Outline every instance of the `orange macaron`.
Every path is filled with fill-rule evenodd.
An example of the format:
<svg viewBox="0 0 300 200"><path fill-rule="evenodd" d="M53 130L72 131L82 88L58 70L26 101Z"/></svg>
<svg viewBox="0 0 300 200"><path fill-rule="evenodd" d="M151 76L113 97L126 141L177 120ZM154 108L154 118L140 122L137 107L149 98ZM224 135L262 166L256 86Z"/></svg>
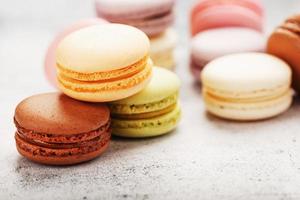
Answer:
<svg viewBox="0 0 300 200"><path fill-rule="evenodd" d="M59 87L65 94L76 99L91 102L105 102L117 100L125 98L137 93L143 89L147 85L150 80L152 72L152 62L149 56L150 43L148 38L142 31L130 26L118 24L106 24L104 25L98 25L82 29L71 34L64 39L58 46L56 54L56 64L58 72L57 76Z"/></svg>

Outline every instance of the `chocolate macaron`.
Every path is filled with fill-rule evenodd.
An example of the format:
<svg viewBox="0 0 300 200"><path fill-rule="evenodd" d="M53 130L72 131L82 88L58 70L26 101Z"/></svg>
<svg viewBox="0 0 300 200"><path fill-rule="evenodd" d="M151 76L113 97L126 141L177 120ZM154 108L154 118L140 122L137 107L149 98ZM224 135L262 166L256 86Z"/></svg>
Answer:
<svg viewBox="0 0 300 200"><path fill-rule="evenodd" d="M96 104L77 101L60 93L49 93L32 96L22 101L17 107L15 111L14 121L17 128L15 136L17 149L21 155L35 162L52 165L69 165L84 162L95 158L105 151L109 144L111 135L110 126L110 113L108 107L103 104Z"/></svg>
<svg viewBox="0 0 300 200"><path fill-rule="evenodd" d="M273 32L269 38L267 46L267 52L281 58L287 62L291 66L293 73L293 87L300 93L300 14L289 18Z"/></svg>

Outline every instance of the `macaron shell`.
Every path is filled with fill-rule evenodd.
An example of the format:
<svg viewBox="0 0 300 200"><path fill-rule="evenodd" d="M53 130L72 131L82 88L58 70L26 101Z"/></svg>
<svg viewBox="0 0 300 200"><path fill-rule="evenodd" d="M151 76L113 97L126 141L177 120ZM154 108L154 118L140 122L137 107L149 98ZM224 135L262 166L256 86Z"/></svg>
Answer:
<svg viewBox="0 0 300 200"><path fill-rule="evenodd" d="M201 79L205 87L209 88L217 94L221 92L222 96L226 95L230 98L237 98L237 94L241 92L244 94L249 94L253 97L257 97L268 96L278 90L275 89L289 88L291 81L291 71L288 65L280 59L274 56L262 53L244 53L240 54L234 54L218 58L206 65L201 74ZM249 95L241 96L239 98L249 98Z"/></svg>
<svg viewBox="0 0 300 200"><path fill-rule="evenodd" d="M152 118L136 120L127 120L115 119L112 121L113 133L115 135L125 137L137 138L150 137L162 135L168 133L176 128L180 120L181 112L180 105L178 104L173 111L170 112L164 115Z"/></svg>
<svg viewBox="0 0 300 200"><path fill-rule="evenodd" d="M17 107L15 111L15 119L21 127L37 132L43 133L56 134L70 135L89 132L95 130L108 123L110 118L110 113L108 108L103 104L96 104L98 105L78 101L70 98L60 93L49 93L45 94L41 94L29 97L21 102Z"/></svg>
<svg viewBox="0 0 300 200"><path fill-rule="evenodd" d="M173 7L175 3L175 0L162 0L164 1L158 0L140 0L136 1L128 0L113 0L115 1L107 0L96 0L96 10L98 14L98 15L103 16L107 18L116 18L123 19L121 18L132 19L136 19L147 18L150 16L154 16L160 13L164 13L170 11Z"/></svg>
<svg viewBox="0 0 300 200"><path fill-rule="evenodd" d="M59 82L59 88L67 95L75 99L84 101L93 102L107 102L114 101L126 98L135 94L139 92L145 88L150 81L152 76L152 62L150 59L147 66L140 72L132 76L122 79L110 82L94 82L78 81L61 76L58 76Z"/></svg>
<svg viewBox="0 0 300 200"><path fill-rule="evenodd" d="M201 65L206 62L206 63L218 57L226 55L235 53L250 52L264 52L266 45L266 40L265 36L261 33L257 31L248 28L234 27L226 27L224 28L220 28L204 31L198 34L192 39L191 46L191 53L193 58L196 63L201 63Z"/></svg>
<svg viewBox="0 0 300 200"><path fill-rule="evenodd" d="M143 58L148 54L150 47L149 39L142 31L130 26L118 24L106 24L104 25L100 25L84 28L78 31L72 33L66 37L64 39L58 46L56 57L57 63L67 69L78 72L87 73L109 71L126 67L137 62Z"/></svg>
<svg viewBox="0 0 300 200"><path fill-rule="evenodd" d="M153 67L153 75L152 79L146 87L140 92L134 95L124 99L122 99L118 101L111 102L111 104L137 105L151 103L159 101L169 97L177 93L178 93L180 86L180 81L176 74L166 69L161 68L157 67Z"/></svg>
<svg viewBox="0 0 300 200"><path fill-rule="evenodd" d="M91 26L96 25L107 23L108 22L104 20L99 18L89 18L91 19L87 19L81 20L73 24L65 29L57 35L51 43L47 50L44 63L45 67L45 73L47 78L51 84L55 87L57 87L56 76L56 72L55 68L56 64L55 57L55 52L58 45L63 39L64 38L71 33L82 28Z"/></svg>
<svg viewBox="0 0 300 200"><path fill-rule="evenodd" d="M94 159L99 156L108 148L109 144L109 140L104 141L102 146L95 151L83 154L75 155L70 155L72 151L73 150L67 149L53 149L41 148L37 146L33 145L29 143L25 143L17 137L16 136L17 149L20 154L32 161L35 162L43 164L52 165L71 165L80 163L88 161ZM33 154L24 150L25 149L21 148L25 146L27 149L31 149L35 152L44 152L44 154L51 152L54 154L54 152L59 152L62 154L68 155L67 157L65 156L44 156L43 153L39 154Z"/></svg>
<svg viewBox="0 0 300 200"><path fill-rule="evenodd" d="M201 12L210 7L218 5L222 5L231 4L239 6L250 9L251 10L257 14L262 17L264 16L264 9L261 0L200 0L194 5L191 14L191 19L193 19L197 14L197 13Z"/></svg>
<svg viewBox="0 0 300 200"><path fill-rule="evenodd" d="M263 30L263 25L262 18L252 11L248 9L239 6L231 5L223 5L219 6L215 6L207 9L203 12L196 15L192 22L192 36L202 31L209 29L215 28L235 26L242 27L246 27L262 32Z"/></svg>
<svg viewBox="0 0 300 200"><path fill-rule="evenodd" d="M206 106L207 111L219 117L232 120L245 121L249 121L260 120L269 118L274 117L284 112L291 106L292 100L292 91L290 90L280 97L266 101L261 101L249 103L240 103L232 101L226 100L227 99L222 100L214 98L207 94L204 89L203 95Z"/></svg>

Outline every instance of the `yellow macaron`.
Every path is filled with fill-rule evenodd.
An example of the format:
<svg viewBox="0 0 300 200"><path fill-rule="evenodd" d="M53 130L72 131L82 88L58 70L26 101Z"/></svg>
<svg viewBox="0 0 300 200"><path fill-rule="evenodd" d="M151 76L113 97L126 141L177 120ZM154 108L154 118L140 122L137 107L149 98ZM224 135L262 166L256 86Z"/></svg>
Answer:
<svg viewBox="0 0 300 200"><path fill-rule="evenodd" d="M67 95L75 99L92 102L104 102L122 99L133 95L140 91L147 85L150 80L152 72L152 62L149 56L150 43L148 38L142 31L130 26L118 24L105 24L103 25L97 25L79 30L68 35L59 45L56 52L56 59L58 74L58 78L59 88Z"/></svg>
<svg viewBox="0 0 300 200"><path fill-rule="evenodd" d="M291 70L285 62L273 56L262 53L240 53L226 56L216 59L205 66L205 67L201 74L201 78L203 85L203 97L206 105L207 111L217 116L228 119L237 120L259 120L269 118L278 115L287 110L290 106L292 101L291 78Z"/></svg>

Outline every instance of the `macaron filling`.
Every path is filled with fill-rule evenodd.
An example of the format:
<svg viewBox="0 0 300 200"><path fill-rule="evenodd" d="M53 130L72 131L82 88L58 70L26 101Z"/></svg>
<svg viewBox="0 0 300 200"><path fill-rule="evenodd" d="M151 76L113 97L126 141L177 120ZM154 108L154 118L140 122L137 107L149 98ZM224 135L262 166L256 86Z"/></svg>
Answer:
<svg viewBox="0 0 300 200"><path fill-rule="evenodd" d="M163 32L166 28L172 24L174 19L174 15L173 11L168 11L168 12L155 15L144 18L134 19L125 19L127 18L121 19L115 19L109 20L115 23L120 23L125 24L139 28L141 30L146 33L149 37L153 37Z"/></svg>
<svg viewBox="0 0 300 200"><path fill-rule="evenodd" d="M110 121L109 121L104 125L95 130L85 133L74 134L70 135L55 134L47 133L42 133L31 130L28 130L20 126L18 122L14 118L14 122L16 126L17 130L17 134L24 138L28 141L40 141L43 143L48 143L55 144L55 143L59 144L63 143L67 144L72 143L78 143L78 142L91 140L101 135L106 133L109 129L110 125Z"/></svg>
<svg viewBox="0 0 300 200"><path fill-rule="evenodd" d="M93 152L101 149L105 145L109 142L111 135L110 122L96 130L86 133L70 135L51 134L39 133L32 131L26 129L21 127L15 119L15 122L17 129L15 136L17 147L23 151L29 153L33 155L56 157L62 157L85 154Z"/></svg>
<svg viewBox="0 0 300 200"><path fill-rule="evenodd" d="M165 109L171 106L176 104L178 97L178 92L176 92L176 93L170 96L159 101L154 102L145 104L134 104L130 105L122 104L112 103L109 105L112 115L128 115L128 113L134 114L149 113Z"/></svg>
<svg viewBox="0 0 300 200"><path fill-rule="evenodd" d="M68 69L57 63L57 67L60 73L66 76L67 77L77 80L86 81L100 81L108 80L110 81L114 79L121 79L125 77L128 77L137 73L143 70L146 66L149 61L149 55L145 56L145 57L133 64L122 68L120 69L109 71L86 73L74 71Z"/></svg>
<svg viewBox="0 0 300 200"><path fill-rule="evenodd" d="M272 101L282 97L283 96L292 95L292 93L290 89L289 88L283 92L281 93L276 93L273 95L265 96L250 98L230 98L222 96L218 96L214 94L210 93L210 91L205 88L203 90L203 94L208 97L212 99L214 99L218 101L226 102L230 103L230 102L234 103L249 104L264 102L268 101Z"/></svg>
<svg viewBox="0 0 300 200"><path fill-rule="evenodd" d="M72 145L70 144L66 144L65 146L56 144L44 143L39 142L35 141L29 141L23 138L17 132L15 136L15 137L17 145L18 148L23 151L31 154L35 156L52 157L66 157L78 155L83 155L100 150L103 146L107 145L109 141L111 136L110 131L107 132L101 136L97 137L92 140L81 143L76 143Z"/></svg>
<svg viewBox="0 0 300 200"><path fill-rule="evenodd" d="M290 90L289 85L290 83L285 84L287 85L282 85L275 88L270 88L260 89L249 91L240 91L236 92L227 90L215 89L206 84L203 91L211 96L215 98L222 99L227 99L227 101L250 102L264 101L276 98L281 96Z"/></svg>
<svg viewBox="0 0 300 200"><path fill-rule="evenodd" d="M77 92L96 92L113 91L126 89L131 88L137 85L146 80L151 76L152 70L152 64L150 59L148 59L146 64L141 70L136 72L132 74L128 74L122 78L120 77L112 79L92 81L82 81L71 78L62 73L58 73L58 82L66 88Z"/></svg>
<svg viewBox="0 0 300 200"><path fill-rule="evenodd" d="M113 114L111 115L115 118L122 119L136 120L134 119L144 119L151 118L163 115L170 112L175 109L176 105L177 106L176 102L175 104L169 106L163 109L155 111L142 113L136 114Z"/></svg>
<svg viewBox="0 0 300 200"><path fill-rule="evenodd" d="M170 125L171 124L175 126L179 121L180 120L181 110L179 104L175 104L177 105L169 112L161 116L151 117L153 118L139 119L134 120L126 119L116 119L112 120L112 125L113 129L119 130L122 129L134 129L153 128L166 127ZM116 132L118 136L118 131L116 131Z"/></svg>
<svg viewBox="0 0 300 200"><path fill-rule="evenodd" d="M122 13L118 12L117 14L106 12L104 12L101 8L101 12L100 9L98 13L99 17L101 17L106 19L109 21L114 22L118 22L126 20L126 21L130 20L132 21L137 20L135 21L142 20L158 18L165 16L172 12L173 3L171 4L163 7L159 7L151 9L147 9L147 11L143 10L135 10L134 12L126 13Z"/></svg>
<svg viewBox="0 0 300 200"><path fill-rule="evenodd" d="M174 16L173 11L167 11L169 12L159 14L157 15L145 18L139 19L134 20L126 21L126 24L137 26L147 26L147 23L152 24L156 22L156 20L158 24L165 23L172 23ZM117 22L120 23L125 22L125 20L121 20Z"/></svg>

